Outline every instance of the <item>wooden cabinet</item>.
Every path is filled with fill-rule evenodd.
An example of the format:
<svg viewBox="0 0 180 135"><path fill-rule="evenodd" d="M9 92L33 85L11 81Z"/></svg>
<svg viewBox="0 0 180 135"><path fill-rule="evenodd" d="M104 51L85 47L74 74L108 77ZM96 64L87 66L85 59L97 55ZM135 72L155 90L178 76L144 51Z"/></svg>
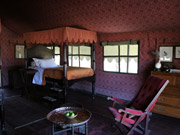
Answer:
<svg viewBox="0 0 180 135"><path fill-rule="evenodd" d="M170 81L168 85L164 90L158 99L158 100L155 106L152 111L156 113L157 113L173 117L180 118L180 73L172 73L156 72L152 72L151 75L154 76L161 78L168 79Z"/></svg>
<svg viewBox="0 0 180 135"><path fill-rule="evenodd" d="M12 69L8 70L8 72L9 84L10 88L19 89L17 88L22 88L23 86L22 79L20 74L19 69Z"/></svg>

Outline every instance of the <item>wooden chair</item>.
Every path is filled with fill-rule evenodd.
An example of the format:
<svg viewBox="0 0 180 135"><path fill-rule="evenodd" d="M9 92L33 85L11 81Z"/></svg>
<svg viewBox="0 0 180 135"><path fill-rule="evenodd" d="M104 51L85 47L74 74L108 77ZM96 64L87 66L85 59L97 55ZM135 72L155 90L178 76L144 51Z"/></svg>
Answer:
<svg viewBox="0 0 180 135"><path fill-rule="evenodd" d="M121 133L129 135L133 134L134 131L139 132L137 133L148 135L150 132L150 130L148 130L148 124L150 120L149 117L151 114L150 110L151 111L155 104L158 99L158 98L169 82L168 80L163 79L152 76L150 76L145 82L141 89L135 98L129 103L125 103L127 102L118 99L114 97L109 97L106 99L114 101L112 107L109 107L109 109L112 113L115 119L116 123L116 125L121 132ZM120 126L124 126L127 127L128 131L129 132L125 133L121 130ZM117 109L116 107L116 103L123 105L121 109ZM144 127L141 126L141 122L146 118L145 125Z"/></svg>

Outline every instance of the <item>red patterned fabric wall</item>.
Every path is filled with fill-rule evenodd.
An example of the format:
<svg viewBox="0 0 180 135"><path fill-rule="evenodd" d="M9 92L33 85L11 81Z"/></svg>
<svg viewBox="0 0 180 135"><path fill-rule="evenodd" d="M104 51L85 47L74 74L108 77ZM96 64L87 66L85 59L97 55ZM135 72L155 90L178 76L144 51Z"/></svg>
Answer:
<svg viewBox="0 0 180 135"><path fill-rule="evenodd" d="M59 27L67 26L71 26L83 28L94 31L103 32L109 32L113 33L118 32L141 31L157 30L161 29L172 29L179 28L180 24L179 18L180 16L180 9L179 0L118 0L68 0L64 1L52 0L51 1L47 0L24 0L25 9L27 9L27 14L25 11L25 17L28 17L28 21L35 30L48 29Z"/></svg>
<svg viewBox="0 0 180 135"><path fill-rule="evenodd" d="M9 29L2 25L2 30L0 34L0 44L1 50L2 66L2 73L3 85L8 85L8 70L13 68L17 66L23 66L24 62L24 60L22 59L16 59L15 56L15 43L16 45L15 41L18 40L19 42L21 38L22 37L13 32L9 30Z"/></svg>
<svg viewBox="0 0 180 135"><path fill-rule="evenodd" d="M110 34L102 33L98 34L99 38L99 42L96 45L96 92L102 94L112 96L114 96L122 99L129 100L133 98L145 80L150 74L151 70L153 70L154 66L155 59L151 52L156 49L155 48L155 40L157 37L157 48L159 48L161 42L162 44L163 42L164 38L166 42L179 42L180 44L180 30L166 30L162 31L142 32L123 33L115 34ZM103 58L102 47L100 44L101 41L118 41L131 40L140 40L140 46L139 73L138 75L134 75L120 74L103 72ZM76 88L91 91L91 85L85 82L82 84L76 84L72 87ZM180 68L180 60L176 59L178 60L173 60L173 63L172 63L175 68Z"/></svg>
<svg viewBox="0 0 180 135"><path fill-rule="evenodd" d="M116 34L111 33L107 34L108 33L98 33L98 41L96 44L96 92L102 94L111 96L115 96L119 98L128 100L132 99L139 89L151 71L154 67L154 57L151 53L155 48L155 39L157 39L158 48L165 38L165 42L180 42L180 30L165 30L163 31L140 32L122 33L114 33ZM102 47L99 42L106 41L116 41L131 40L129 39L136 40L140 40L140 56L139 75L131 75L121 74L109 73L103 72L103 60ZM15 43L10 43L9 45L9 40L13 42L21 38L20 36L6 28L6 27L2 26L2 31L0 34L0 41L2 60L2 70L4 85L8 85L8 70L15 66L23 66L25 60L21 59L15 59L14 48ZM91 84L86 82L80 84L78 83L72 86L75 88L91 91ZM177 68L180 68L180 59L174 59L172 64Z"/></svg>

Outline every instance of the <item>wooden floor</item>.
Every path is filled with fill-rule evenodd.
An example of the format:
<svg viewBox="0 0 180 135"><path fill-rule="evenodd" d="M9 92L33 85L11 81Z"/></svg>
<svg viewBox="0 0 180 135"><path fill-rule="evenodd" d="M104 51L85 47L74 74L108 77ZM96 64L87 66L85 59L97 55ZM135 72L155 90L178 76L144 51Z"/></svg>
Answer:
<svg viewBox="0 0 180 135"><path fill-rule="evenodd" d="M72 90L68 90L68 102L77 103L82 104L84 108L85 108L91 111L104 116L105 117L112 118L112 116L110 112L108 111L107 107L110 106L111 106L111 102L106 100L106 98L101 96L96 96L96 98L94 100L92 99L90 94L86 92ZM180 135L180 119L178 119L161 115L152 113L154 114L151 117L150 126L148 127L152 130L151 131L150 135ZM35 130L38 128L36 127L28 126L20 128L22 129L20 130L16 130L6 123L7 130L7 134L12 135L14 134L18 135L26 135L26 132L31 130ZM11 97L17 95L18 95L22 92L21 91L12 89L5 89L6 97ZM46 122L40 121L36 123L38 123L39 128L43 128L43 124ZM29 100L33 102L37 102L38 103L42 101L40 100L30 98ZM60 103L59 102L53 107L57 107L60 106ZM25 114L28 110L21 110L24 111ZM53 106L51 106L47 104L47 107L51 107ZM18 118L14 118L14 120L18 120Z"/></svg>

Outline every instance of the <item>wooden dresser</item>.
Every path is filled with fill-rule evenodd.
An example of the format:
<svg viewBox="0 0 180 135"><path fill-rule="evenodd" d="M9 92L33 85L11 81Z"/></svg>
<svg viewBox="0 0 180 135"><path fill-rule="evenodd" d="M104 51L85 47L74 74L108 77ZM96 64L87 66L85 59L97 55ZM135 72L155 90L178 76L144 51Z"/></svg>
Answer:
<svg viewBox="0 0 180 135"><path fill-rule="evenodd" d="M151 75L157 77L166 79L170 81L168 85L164 90L158 99L158 100L155 106L152 111L156 113L157 113L173 117L180 118L180 73L174 73L156 72L151 72Z"/></svg>

